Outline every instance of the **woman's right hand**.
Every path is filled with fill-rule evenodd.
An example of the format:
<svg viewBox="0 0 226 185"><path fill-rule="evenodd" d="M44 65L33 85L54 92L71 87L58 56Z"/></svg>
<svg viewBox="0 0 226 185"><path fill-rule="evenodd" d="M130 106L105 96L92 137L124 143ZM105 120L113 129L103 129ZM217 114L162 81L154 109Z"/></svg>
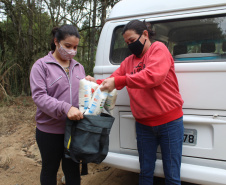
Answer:
<svg viewBox="0 0 226 185"><path fill-rule="evenodd" d="M89 75L85 77L86 80L91 81L96 83L96 82L95 78L90 76L91 75Z"/></svg>
<svg viewBox="0 0 226 185"><path fill-rule="evenodd" d="M103 81L101 85L103 86L99 89L102 91L106 90L110 92L115 88L115 78L113 77L109 78L108 78Z"/></svg>
<svg viewBox="0 0 226 185"><path fill-rule="evenodd" d="M81 111L77 108L72 106L69 110L67 114L67 117L71 120L78 120L83 119L83 115Z"/></svg>

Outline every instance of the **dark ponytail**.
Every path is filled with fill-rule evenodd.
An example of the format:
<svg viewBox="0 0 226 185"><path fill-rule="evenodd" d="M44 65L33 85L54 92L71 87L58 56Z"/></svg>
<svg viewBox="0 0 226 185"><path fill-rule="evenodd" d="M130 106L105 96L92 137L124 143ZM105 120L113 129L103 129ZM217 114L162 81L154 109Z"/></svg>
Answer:
<svg viewBox="0 0 226 185"><path fill-rule="evenodd" d="M122 35L128 30L132 30L136 32L136 33L140 35L142 34L144 30L147 30L148 32L149 38L151 41L152 37L156 34L154 33L156 32L152 31L151 26L148 22L147 24L144 20L143 22L138 20L133 20L131 21L124 26L122 33Z"/></svg>
<svg viewBox="0 0 226 185"><path fill-rule="evenodd" d="M65 25L60 26L62 27L57 27L53 28L53 29L51 33L52 34L51 49L53 51L55 51L56 47L55 42L54 44L54 39L56 38L58 42L58 43L62 40L63 40L68 36L74 36L80 39L80 36L78 31L76 27L72 25L65 24Z"/></svg>
<svg viewBox="0 0 226 185"><path fill-rule="evenodd" d="M51 48L52 51L55 51L56 47L55 43L54 42L55 35L59 28L57 27L56 27L52 29L51 33L52 35Z"/></svg>

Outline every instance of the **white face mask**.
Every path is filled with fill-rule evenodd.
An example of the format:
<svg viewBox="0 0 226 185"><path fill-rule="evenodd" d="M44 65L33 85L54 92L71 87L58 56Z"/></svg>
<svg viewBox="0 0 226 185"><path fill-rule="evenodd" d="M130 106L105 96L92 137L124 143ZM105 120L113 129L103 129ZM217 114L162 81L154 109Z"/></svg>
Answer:
<svg viewBox="0 0 226 185"><path fill-rule="evenodd" d="M71 60L77 53L77 51L76 50L63 48L61 44L60 45L59 43L60 47L58 47L58 51L60 55L63 60Z"/></svg>

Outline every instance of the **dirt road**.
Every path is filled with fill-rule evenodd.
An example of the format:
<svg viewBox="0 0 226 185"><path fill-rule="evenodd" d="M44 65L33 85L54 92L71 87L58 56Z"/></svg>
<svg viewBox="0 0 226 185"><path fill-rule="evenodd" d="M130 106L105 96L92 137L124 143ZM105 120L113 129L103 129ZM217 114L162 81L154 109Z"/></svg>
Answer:
<svg viewBox="0 0 226 185"><path fill-rule="evenodd" d="M0 185L36 185L40 184L39 179L41 167L41 160L39 151L37 145L35 141L35 122L34 117L36 108L32 101L30 97L22 97L16 100L9 106L1 106L0 109L0 178ZM136 174L112 168L102 164L98 165L94 164L89 164L89 174L85 176L82 176L82 185L96 185L105 184L116 185L125 184L136 185L138 180L138 174ZM61 179L63 175L62 170L59 170L58 177L58 184L61 185Z"/></svg>
<svg viewBox="0 0 226 185"><path fill-rule="evenodd" d="M32 101L30 97L20 97L15 100L10 106L1 106L0 109L0 174L0 185L39 185L39 178L41 167L41 160L39 152L37 145L35 141L35 122L34 117L36 108ZM94 164L89 164L89 174L85 176L82 176L82 185L138 185L138 174L117 169L107 166L103 164L98 165ZM62 170L59 170L58 177L58 185L61 185L61 179L63 175ZM155 185L159 185L164 184L162 179L155 179Z"/></svg>

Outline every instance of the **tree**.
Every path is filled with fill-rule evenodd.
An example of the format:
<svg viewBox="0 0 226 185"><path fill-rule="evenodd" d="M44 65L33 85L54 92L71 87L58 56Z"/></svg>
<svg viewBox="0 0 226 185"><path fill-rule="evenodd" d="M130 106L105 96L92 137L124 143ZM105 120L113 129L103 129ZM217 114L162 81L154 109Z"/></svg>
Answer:
<svg viewBox="0 0 226 185"><path fill-rule="evenodd" d="M113 6L118 1L108 0L57 0L6 0L0 0L0 8L1 6L0 16L3 20L0 19L0 63L2 71L0 73L0 82L2 87L0 89L4 89L4 93L8 95L19 95L23 94L30 95L29 78L30 70L34 62L39 58L47 54L50 49L51 33L52 28L66 23L74 25L78 28L81 36L80 43L76 57L77 60L84 65L87 74L92 75L98 39L102 28L105 22L107 14L107 10Z"/></svg>

